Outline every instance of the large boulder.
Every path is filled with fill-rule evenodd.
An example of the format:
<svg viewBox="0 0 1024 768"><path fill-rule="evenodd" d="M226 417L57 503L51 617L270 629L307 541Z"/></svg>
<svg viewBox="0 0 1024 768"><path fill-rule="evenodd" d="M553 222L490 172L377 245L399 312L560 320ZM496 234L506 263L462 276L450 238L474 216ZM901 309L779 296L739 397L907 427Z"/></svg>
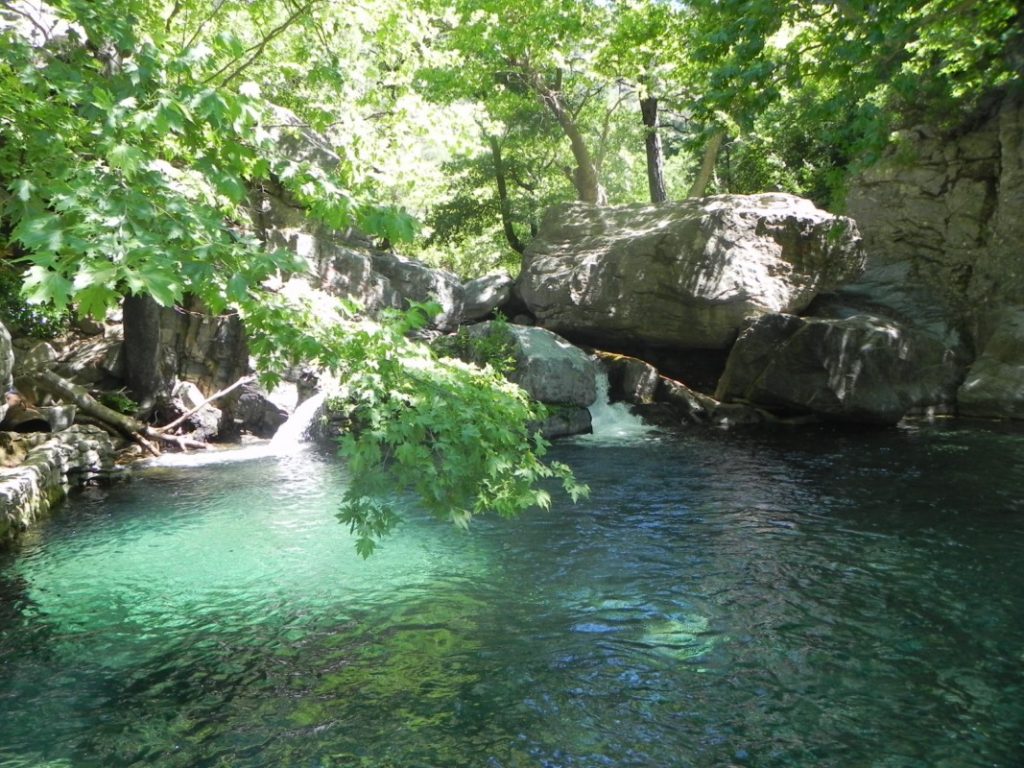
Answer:
<svg viewBox="0 0 1024 768"><path fill-rule="evenodd" d="M665 204L600 207L575 203L551 208L525 255L517 290L540 325L572 338L623 348L649 345L677 349L722 349L730 346L749 318L771 313L796 313L806 308L819 292L830 290L861 273L864 257L854 221L819 210L810 202L784 193L749 196L727 195Z"/></svg>
<svg viewBox="0 0 1024 768"><path fill-rule="evenodd" d="M405 258L386 251L377 251L372 254L372 264L375 273L383 277L400 298L403 308L411 303L437 302L442 309L432 322L441 331L454 331L461 322L463 306L463 286L459 278L450 272L430 267L416 260Z"/></svg>
<svg viewBox="0 0 1024 768"><path fill-rule="evenodd" d="M451 273L376 247L366 236L355 230L336 231L319 225L309 219L303 209L291 202L282 189L267 184L253 203L253 213L261 239L272 247L288 249L305 258L310 265L310 273L299 277L333 295L354 300L368 315L373 316L385 309L404 309L412 303L437 302L442 309L432 323L442 331L451 331L463 320L464 288L460 279Z"/></svg>
<svg viewBox="0 0 1024 768"><path fill-rule="evenodd" d="M477 340L487 340L487 348L496 349L495 343L507 345L507 353L514 363L507 377L528 392L534 399L551 407L552 415L541 427L542 433L549 438L589 432L591 427L588 407L594 403L597 395L596 382L597 366L585 352L552 332L539 328L492 322L486 322L468 327L469 338Z"/></svg>
<svg viewBox="0 0 1024 768"><path fill-rule="evenodd" d="M835 420L893 425L909 412L931 410L950 411L961 372L951 351L938 339L878 316L860 315L840 319L808 318L780 314L764 316L753 322L740 336L731 353L715 397L723 401L740 401L784 413L809 413Z"/></svg>
<svg viewBox="0 0 1024 768"><path fill-rule="evenodd" d="M1005 309L1000 321L977 358L971 366L958 393L959 412L964 416L1024 419L1024 310Z"/></svg>
<svg viewBox="0 0 1024 768"><path fill-rule="evenodd" d="M509 351L514 360L514 366L508 378L524 389L535 399L542 403L588 407L596 399L596 364L585 352L554 333L541 328L486 322L469 327L470 337L480 338L500 333L510 343Z"/></svg>

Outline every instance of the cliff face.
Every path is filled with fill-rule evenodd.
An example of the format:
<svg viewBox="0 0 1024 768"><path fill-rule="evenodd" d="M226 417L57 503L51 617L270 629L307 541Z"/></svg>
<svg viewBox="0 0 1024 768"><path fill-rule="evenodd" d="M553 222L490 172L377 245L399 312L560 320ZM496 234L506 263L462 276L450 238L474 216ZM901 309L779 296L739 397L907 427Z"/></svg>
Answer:
<svg viewBox="0 0 1024 768"><path fill-rule="evenodd" d="M865 277L849 289L849 295L884 306L958 345L968 367L956 399L959 413L970 416L1024 418L1024 93L1005 94L978 126L955 137L941 136L924 128L904 132L887 158L866 172L851 187L847 212L858 222L869 258Z"/></svg>

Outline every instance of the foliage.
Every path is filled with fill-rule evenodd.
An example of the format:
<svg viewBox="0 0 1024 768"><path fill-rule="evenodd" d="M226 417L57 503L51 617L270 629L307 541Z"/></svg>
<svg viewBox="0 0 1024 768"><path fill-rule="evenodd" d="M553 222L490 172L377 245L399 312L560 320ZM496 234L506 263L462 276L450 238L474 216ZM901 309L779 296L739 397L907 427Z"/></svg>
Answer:
<svg viewBox="0 0 1024 768"><path fill-rule="evenodd" d="M515 343L509 333L507 319L500 315L490 322L488 334L474 334L468 327L462 326L453 334L436 339L433 344L433 349L448 357L453 357L477 365L489 367L503 376L507 376L515 369Z"/></svg>
<svg viewBox="0 0 1024 768"><path fill-rule="evenodd" d="M924 123L952 131L967 120L993 90L1021 77L1024 28L1017 4L1006 0L903 0L873 5L853 0L824 5L803 0L782 5L765 0L696 0L692 5L695 23L692 53L713 76L703 100L709 110L730 110L736 122L733 135L741 139L735 149L739 163L736 192L775 186L810 196L823 204L840 205L844 180L852 170L877 160L897 128Z"/></svg>
<svg viewBox="0 0 1024 768"><path fill-rule="evenodd" d="M474 516L489 510L510 517L529 507L549 507L551 495L537 483L554 477L574 501L586 491L563 463L541 461L548 445L529 425L539 419L540 407L521 389L505 380L496 370L433 354L427 346L408 340L408 332L420 329L438 308L415 305L405 312L392 315L382 323L355 321L326 329L332 336L331 357L323 360L341 380L340 402L349 404L348 417L354 427L341 438L341 454L346 458L351 476L339 518L357 535L357 549L364 557L372 553L378 541L400 522L397 502L405 491L436 517L465 528Z"/></svg>
<svg viewBox="0 0 1024 768"><path fill-rule="evenodd" d="M314 361L341 374L365 427L345 445L358 475L345 513L365 550L394 520L382 496L387 478L420 495L434 512L462 521L490 506L503 513L547 500L534 483L553 473L575 489L564 470L540 463L544 448L526 430L532 407L494 372L436 357L404 340L409 318L376 325L358 319L352 307L325 310L313 297L268 290L268 280L309 269L295 254L266 251L255 238L247 196L255 184L279 184L320 222L340 230L353 224L392 242L415 240L465 274L515 260L507 241L528 239L545 206L575 196L624 202L645 199L644 128L635 107L641 97L659 98L671 196L685 194L691 174L727 134L711 190L752 192L774 187L837 205L848 170L879 156L895 127L923 120L951 127L970 115L988 91L1019 79L1024 47L1020 11L1012 0L896 0L887 3L748 0L554 0L357 0L346 4L323 0L107 0L51 0L63 32L32 17L18 0L6 0L0 30L0 228L3 251L21 256L28 311L103 315L126 294L147 293L166 306L194 293L214 312L235 311L243 317L262 370L270 381L295 358ZM310 127L330 138L312 157L296 151L294 134Z"/></svg>
<svg viewBox="0 0 1024 768"><path fill-rule="evenodd" d="M426 318L422 308L380 324L357 318L351 305L327 310L317 296L270 290L268 279L309 269L304 260L292 253L266 251L255 238L246 202L249 188L263 181L281 185L319 221L338 230L353 224L392 240L411 235L414 227L399 207L368 196L373 187L350 181L356 163L326 149L315 158L303 157L290 137L302 124L264 100L262 87L241 77L259 71L257 57L277 45L296 45L289 27L323 31L309 12L316 2L301 6L264 0L220 3L228 19L247 18L263 33L247 40L214 23L206 5L182 0L166 18L161 2L118 0L100 5L82 0L60 0L52 6L70 26L62 43L40 47L10 26L0 31L0 177L6 186L0 223L29 266L24 291L30 303L102 316L125 294L147 294L163 305L176 304L186 293L196 295L214 312L235 311L244 319L252 351L268 384L296 359L311 361L338 374L355 399L362 428L342 445L355 478L345 496L343 517L359 535L359 550L366 555L396 519L384 495L408 487L435 513L461 524L489 508L506 516L551 499L536 483L557 476L574 497L579 491L566 467L542 462L545 446L527 427L534 409L523 393L491 371L435 357L425 347L405 339L405 333Z"/></svg>
<svg viewBox="0 0 1024 768"><path fill-rule="evenodd" d="M112 390L104 391L99 394L98 399L102 404L120 413L127 415L133 415L139 412L139 408L138 403L128 396L123 389L121 390Z"/></svg>
<svg viewBox="0 0 1024 768"><path fill-rule="evenodd" d="M46 340L56 338L68 330L70 317L68 312L57 309L50 305L27 305L21 295L23 283L23 273L4 260L0 265L0 321L15 337L26 337Z"/></svg>

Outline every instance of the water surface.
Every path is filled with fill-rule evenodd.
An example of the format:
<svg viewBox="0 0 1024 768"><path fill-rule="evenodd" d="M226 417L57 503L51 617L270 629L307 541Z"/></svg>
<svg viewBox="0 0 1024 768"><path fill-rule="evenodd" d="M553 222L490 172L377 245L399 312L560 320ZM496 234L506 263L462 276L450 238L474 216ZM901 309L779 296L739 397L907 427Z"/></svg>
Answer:
<svg viewBox="0 0 1024 768"><path fill-rule="evenodd" d="M332 460L312 453L193 468L160 468L123 487L87 490L0 560L0 766L462 766L506 768L522 766L1020 766L1024 757L1024 435L973 428L924 427L880 432L805 431L772 435L697 432L673 438L641 434L625 444L583 440L556 450L593 489L590 501L529 514L517 522L482 520L468 534L416 515L369 562L357 559L349 533L333 519L345 472Z"/></svg>

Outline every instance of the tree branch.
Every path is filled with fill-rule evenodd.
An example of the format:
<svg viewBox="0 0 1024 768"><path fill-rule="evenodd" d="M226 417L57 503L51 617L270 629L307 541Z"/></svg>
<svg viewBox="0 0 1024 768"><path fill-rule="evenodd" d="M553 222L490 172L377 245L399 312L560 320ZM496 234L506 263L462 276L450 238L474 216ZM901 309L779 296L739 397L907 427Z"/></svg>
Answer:
<svg viewBox="0 0 1024 768"><path fill-rule="evenodd" d="M225 396L244 384L250 383L254 380L254 376L243 376L231 385L213 394L201 403L170 423L161 427L151 430L156 434L161 435L175 428L200 411L205 407L216 400Z"/></svg>
<svg viewBox="0 0 1024 768"><path fill-rule="evenodd" d="M50 42L50 30L46 29L34 16L27 12L14 7L10 0L1 0L0 5L8 12L18 16L28 21L36 30L42 36L44 45Z"/></svg>
<svg viewBox="0 0 1024 768"><path fill-rule="evenodd" d="M288 29L304 14L310 10L319 0L310 0L307 3L297 9L283 22L272 30L258 43L246 50L245 54L251 54L229 73L224 78L220 85L226 85L243 72L261 55L269 43ZM226 64L219 70L204 80L203 85L208 84L223 75L237 60L235 60Z"/></svg>
<svg viewBox="0 0 1024 768"><path fill-rule="evenodd" d="M195 44L206 25L218 15L226 0L217 0L210 12L199 24L189 39L182 47L182 51L189 49Z"/></svg>

